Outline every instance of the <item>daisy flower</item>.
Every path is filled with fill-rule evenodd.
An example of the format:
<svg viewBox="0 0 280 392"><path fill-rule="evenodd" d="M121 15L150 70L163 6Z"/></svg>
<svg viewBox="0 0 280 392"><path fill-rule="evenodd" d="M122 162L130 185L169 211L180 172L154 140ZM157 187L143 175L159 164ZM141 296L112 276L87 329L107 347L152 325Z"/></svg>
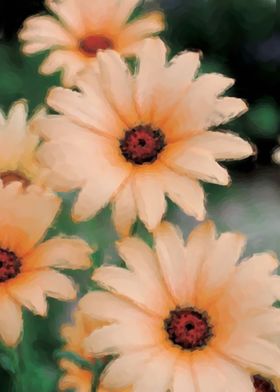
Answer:
<svg viewBox="0 0 280 392"><path fill-rule="evenodd" d="M6 119L2 112L0 112L0 178L5 186L6 185L13 181L20 181L24 186L28 186L31 183L39 183L39 179L42 173L38 162L35 155L40 139L38 135L34 132L34 121L45 116L45 111L43 110L38 111L29 121L27 120L28 110L25 101L21 100L16 102L11 108Z"/></svg>
<svg viewBox="0 0 280 392"><path fill-rule="evenodd" d="M73 317L75 322L71 325L66 325L62 327L61 334L62 338L66 341L66 345L64 347L64 351L76 353L80 358L93 363L95 358L85 349L84 342L93 329L97 328L101 323L93 319L79 310L76 310ZM91 392L94 379L93 372L87 369L82 368L73 362L67 359L60 360L60 367L65 371L59 382L59 390L64 391L72 388L77 392ZM111 392L101 387L97 387L97 392ZM131 388L119 390L118 392L131 392Z"/></svg>
<svg viewBox="0 0 280 392"><path fill-rule="evenodd" d="M131 56L137 54L141 42L147 37L160 32L164 29L163 13L157 11L149 13L135 20L128 21L140 0L46 0L45 4L54 15L33 16L26 20L23 28L19 35L20 40L24 41L23 51L26 55L50 49L50 53L39 70L44 74L50 74L58 70L63 69L62 79L65 86L71 86L75 84L76 75L88 65L94 63L97 53L101 50L114 49L124 56Z"/></svg>
<svg viewBox="0 0 280 392"><path fill-rule="evenodd" d="M166 46L158 39L146 39L139 56L139 70L132 76L124 62L116 52L108 51L97 55L98 73L88 69L77 81L80 92L62 88L53 88L48 97L48 104L63 115L50 116L37 123L40 134L47 140L38 151L40 163L50 171L46 181L57 190L68 191L81 188L72 213L73 218L78 221L89 219L108 203L112 202L114 223L120 235L127 235L132 224L138 215L149 230L153 230L160 222L166 209L165 195L182 208L185 213L201 220L205 217L204 192L199 180L225 185L229 183L228 172L215 161L220 160L245 158L253 153L251 145L235 135L221 131L208 131L212 127L217 126L246 111L246 104L240 99L220 96L224 90L233 84L233 80L218 74L205 74L193 80L199 65L199 53L185 52L174 58L171 64L166 64Z"/></svg>
<svg viewBox="0 0 280 392"><path fill-rule="evenodd" d="M274 335L279 336L280 328L280 311L272 306L280 292L280 277L273 273L278 266L278 262L273 255L267 253L257 254L237 264L245 243L244 237L238 233L225 233L217 238L213 222L208 221L198 226L190 235L185 245L180 231L165 221L156 230L154 236L155 252L137 237L127 237L118 243L119 252L128 269L111 266L102 266L94 272L93 279L110 292L92 291L80 300L80 308L92 317L108 324L93 331L87 340L87 347L95 356L106 355L118 355L105 370L101 382L105 388L121 388L132 385L134 392L166 391L179 392L255 392L249 368L256 374L280 377L280 348L268 340Z"/></svg>
<svg viewBox="0 0 280 392"><path fill-rule="evenodd" d="M82 240L77 238L66 238L58 236L41 243L40 242L46 231L52 223L60 207L60 199L52 193L43 192L41 188L34 186L30 186L24 190L19 182L14 182L0 189L0 337L6 345L13 346L18 343L23 327L21 306L25 307L34 313L43 316L47 315L47 308L46 295L61 300L73 300L76 295L76 289L71 279L58 272L54 268L84 269L91 266L89 255L92 251L88 245Z"/></svg>

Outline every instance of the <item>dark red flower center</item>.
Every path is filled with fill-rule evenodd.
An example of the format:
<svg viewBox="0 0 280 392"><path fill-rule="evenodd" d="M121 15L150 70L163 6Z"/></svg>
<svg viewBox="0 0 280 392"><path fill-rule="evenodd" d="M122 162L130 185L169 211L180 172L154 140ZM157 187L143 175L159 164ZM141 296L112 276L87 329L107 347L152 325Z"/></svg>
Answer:
<svg viewBox="0 0 280 392"><path fill-rule="evenodd" d="M186 350L194 350L199 349L205 346L213 335L212 328L209 321L209 318L206 312L203 312L191 307L181 309L179 308L170 312L169 318L165 320L164 324L170 340L175 344Z"/></svg>
<svg viewBox="0 0 280 392"><path fill-rule="evenodd" d="M135 164L140 165L146 163L150 163L154 162L157 158L159 153L162 151L165 146L165 139L164 135L161 130L157 129L153 129L150 125L141 125L126 131L124 138L120 142L120 148L122 153L126 160Z"/></svg>
<svg viewBox="0 0 280 392"><path fill-rule="evenodd" d="M86 55L90 57L95 57L98 51L99 50L113 49L113 42L108 38L104 36L100 35L90 35L81 40L79 44L80 50Z"/></svg>
<svg viewBox="0 0 280 392"><path fill-rule="evenodd" d="M17 257L15 253L9 250L0 248L0 282L4 282L17 276L20 272L21 266L21 262L19 258Z"/></svg>
<svg viewBox="0 0 280 392"><path fill-rule="evenodd" d="M21 182L24 188L30 185L30 180L23 175L17 171L5 171L7 172L0 173L0 179L1 179L4 186L16 181Z"/></svg>
<svg viewBox="0 0 280 392"><path fill-rule="evenodd" d="M272 382L269 380L259 375L255 375L254 377L253 375L253 382L255 389L256 392L277 392Z"/></svg>

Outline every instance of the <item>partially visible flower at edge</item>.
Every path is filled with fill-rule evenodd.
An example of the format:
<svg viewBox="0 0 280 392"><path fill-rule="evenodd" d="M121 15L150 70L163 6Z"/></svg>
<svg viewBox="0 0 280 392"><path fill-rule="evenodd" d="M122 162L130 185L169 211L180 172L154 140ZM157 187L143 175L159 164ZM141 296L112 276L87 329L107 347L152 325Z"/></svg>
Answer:
<svg viewBox="0 0 280 392"><path fill-rule="evenodd" d="M82 312L82 311L78 309L73 312L73 323L64 325L61 329L61 336L67 342L62 350L77 354L81 358L89 362L94 363L94 358L85 348L85 340L93 330L102 324L96 320L94 320L89 316ZM72 388L77 392L91 392L94 381L94 376L93 371L83 368L68 359L62 359L60 362L60 366L64 373L62 377L60 378L58 387L61 392ZM102 387L97 387L97 392L110 392L109 390ZM131 392L131 388L127 389L121 389L116 392Z"/></svg>
<svg viewBox="0 0 280 392"><path fill-rule="evenodd" d="M61 1L51 0L46 0L46 6L53 12L54 16L46 15L33 16L26 20L23 28L19 34L19 38L24 41L23 51L26 55L50 49L51 51L39 70L44 74L49 74L63 68L62 80L65 86L73 86L78 73L87 66L95 61L96 55L99 50L113 49L125 56L137 55L139 45L144 38L160 32L164 29L163 13L157 11L149 13L133 21L127 22L140 0L65 0Z"/></svg>
<svg viewBox="0 0 280 392"><path fill-rule="evenodd" d="M0 338L7 346L16 346L23 330L22 305L35 314L43 316L47 316L47 296L66 301L76 299L76 288L72 279L53 269L88 269L91 264L90 255L93 251L86 242L79 238L58 236L42 242L42 238L58 213L60 206L60 199L52 193L33 185L23 189L20 182L12 182L4 188L0 180Z"/></svg>
<svg viewBox="0 0 280 392"><path fill-rule="evenodd" d="M180 392L184 391L219 392L255 392L251 374L266 374L270 377L280 377L280 348L269 339L280 334L280 310L272 306L280 294L280 278L276 273L278 262L274 255L268 253L256 254L238 263L245 245L245 237L238 233L224 233L217 237L214 224L208 221L194 228L185 244L179 229L165 221L154 232L155 252L139 238L127 237L118 243L119 254L125 262L127 269L114 266L103 266L94 271L93 279L110 292L97 291L86 294L80 301L80 308L94 319L108 324L93 331L87 340L87 347L95 356L118 355L106 368L101 379L101 385L107 388L122 388L132 384L134 391Z"/></svg>
<svg viewBox="0 0 280 392"><path fill-rule="evenodd" d="M0 178L5 186L14 181L19 181L25 187L31 184L43 185L44 170L40 167L39 163L36 157L36 150L40 142L40 138L34 128L34 122L45 117L47 112L43 108L36 112L30 120L27 120L28 112L28 108L27 103L23 100L19 100L12 105L6 118L4 114L0 111Z"/></svg>
<svg viewBox="0 0 280 392"><path fill-rule="evenodd" d="M185 52L178 55L166 66L167 48L160 39L146 39L139 54L139 69L132 76L124 62L116 52L108 51L98 54L95 70L89 69L77 78L77 85L81 92L60 88L52 89L47 99L48 105L64 115L53 115L37 122L38 132L47 140L39 147L38 156L39 161L49 172L46 179L50 186L59 191L81 190L72 211L73 220L80 221L89 219L111 201L113 208L113 220L117 230L123 236L128 235L132 224L138 215L149 230L153 230L160 222L166 210L166 195L187 214L201 220L205 218L204 192L199 180L228 186L230 180L227 170L218 164L217 160L243 159L253 154L252 146L236 135L226 132L208 130L226 122L246 111L247 107L243 100L231 97L221 97L222 93L234 83L233 79L213 73L194 78L200 63L200 53Z"/></svg>

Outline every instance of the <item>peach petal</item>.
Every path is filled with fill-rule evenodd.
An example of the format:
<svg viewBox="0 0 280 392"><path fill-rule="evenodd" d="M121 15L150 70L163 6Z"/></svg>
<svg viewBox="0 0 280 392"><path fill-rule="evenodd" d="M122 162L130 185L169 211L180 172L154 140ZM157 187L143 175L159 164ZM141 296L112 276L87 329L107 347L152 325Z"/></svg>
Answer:
<svg viewBox="0 0 280 392"><path fill-rule="evenodd" d="M38 272L36 280L46 295L57 299L65 301L72 300L76 298L76 288L73 281L68 277L56 271L50 269L48 270L43 270Z"/></svg>
<svg viewBox="0 0 280 392"><path fill-rule="evenodd" d="M25 271L49 267L76 269L88 269L91 265L90 255L93 251L84 240L77 238L71 238L55 237L37 246L33 251L23 258L23 267Z"/></svg>
<svg viewBox="0 0 280 392"><path fill-rule="evenodd" d="M7 346L16 346L20 338L23 328L23 323L21 309L19 305L9 296L2 286L0 289L0 337Z"/></svg>

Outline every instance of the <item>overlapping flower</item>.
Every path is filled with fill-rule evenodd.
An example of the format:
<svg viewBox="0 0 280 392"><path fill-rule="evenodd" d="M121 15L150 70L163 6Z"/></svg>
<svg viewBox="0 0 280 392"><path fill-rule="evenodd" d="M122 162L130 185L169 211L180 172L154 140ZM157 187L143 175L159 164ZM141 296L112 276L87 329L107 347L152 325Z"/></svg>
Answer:
<svg viewBox="0 0 280 392"><path fill-rule="evenodd" d="M46 6L55 15L38 15L27 19L22 30L19 35L20 39L24 41L23 50L27 55L50 49L51 52L40 68L42 73L49 74L63 68L64 73L62 79L65 86L74 86L77 74L90 64L94 63L99 50L113 49L125 56L137 55L142 39L164 30L163 14L156 11L143 16L135 20L128 21L140 0L46 0Z"/></svg>
<svg viewBox="0 0 280 392"><path fill-rule="evenodd" d="M126 65L116 52L108 51L97 55L98 67L90 69L77 79L78 92L56 87L50 92L47 101L50 106L61 113L38 121L37 125L46 141L39 150L40 163L49 169L49 185L57 190L66 191L81 188L73 210L73 218L80 221L91 218L108 203L112 202L114 224L121 235L126 235L138 215L149 230L153 230L160 222L166 210L165 194L183 209L185 213L201 220L205 217L204 193L199 180L225 185L229 183L227 170L218 164L216 160L242 159L252 154L252 146L238 136L221 131L210 131L211 127L221 125L247 110L247 105L240 99L220 96L234 81L219 74L206 74L194 79L199 63L199 54L191 52L181 53L167 66L166 53L167 49L159 39L147 39L139 55L139 70L132 76Z"/></svg>
<svg viewBox="0 0 280 392"><path fill-rule="evenodd" d="M191 234L186 244L175 227L166 222L161 224L154 234L155 253L139 238L126 238L118 244L119 252L126 264L127 269L111 266L102 266L94 272L93 278L110 291L89 293L81 300L80 308L95 319L109 324L93 331L88 340L88 345L95 356L113 354L118 356L105 371L102 383L107 388L121 388L133 384L133 392L150 391L165 392L169 389L173 392L191 391L196 392L218 392L255 391L248 367L256 372L279 377L280 349L269 340L280 333L280 310L271 306L279 296L280 278L274 273L278 265L276 258L269 253L257 254L237 264L245 244L245 238L239 233L225 233L217 238L213 223L207 222L197 227Z"/></svg>
<svg viewBox="0 0 280 392"><path fill-rule="evenodd" d="M73 300L76 296L76 289L72 280L53 268L85 269L91 265L89 256L92 250L83 240L77 238L57 237L41 242L47 230L52 223L60 208L60 199L53 194L35 186L30 186L24 190L20 182L16 181L4 187L0 183L0 338L8 345L14 346L19 340L23 327L22 323L21 306L25 307L34 313L43 316L47 316L47 308L46 295L61 300Z"/></svg>

